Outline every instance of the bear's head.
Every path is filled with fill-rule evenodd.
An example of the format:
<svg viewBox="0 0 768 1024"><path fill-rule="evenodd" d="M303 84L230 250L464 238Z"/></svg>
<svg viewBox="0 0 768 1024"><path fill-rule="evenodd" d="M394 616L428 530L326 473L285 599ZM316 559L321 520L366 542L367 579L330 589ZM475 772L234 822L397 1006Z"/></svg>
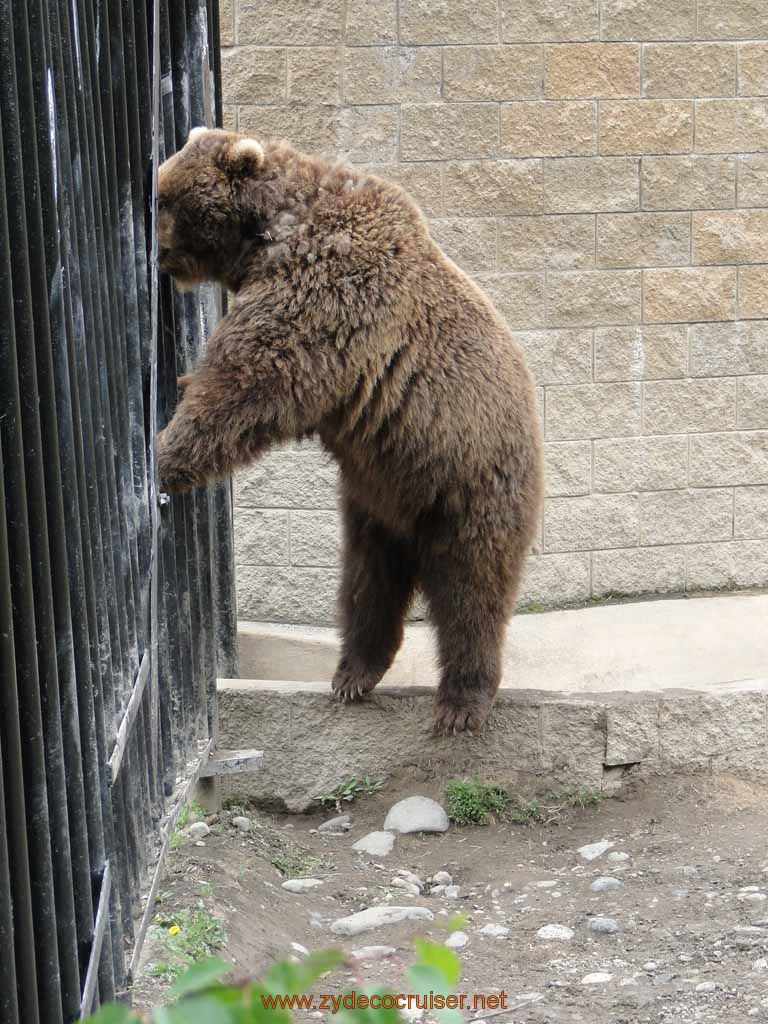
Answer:
<svg viewBox="0 0 768 1024"><path fill-rule="evenodd" d="M265 152L259 141L232 132L215 129L194 128L182 149L164 162L158 171L158 221L157 228L160 269L171 274L181 288L188 288L207 280L226 280L231 266L241 252L245 243L259 236L276 198L265 173Z"/></svg>

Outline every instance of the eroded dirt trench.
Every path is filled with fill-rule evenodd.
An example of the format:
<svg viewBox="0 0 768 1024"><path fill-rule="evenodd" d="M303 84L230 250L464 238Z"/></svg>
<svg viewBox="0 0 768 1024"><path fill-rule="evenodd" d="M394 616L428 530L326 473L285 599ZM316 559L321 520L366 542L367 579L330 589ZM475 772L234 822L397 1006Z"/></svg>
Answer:
<svg viewBox="0 0 768 1024"><path fill-rule="evenodd" d="M379 793L343 806L352 819L352 830L336 835L316 831L333 812L291 817L235 807L208 821L212 830L203 840L184 836L170 857L155 929L145 949L145 971L136 984L135 1003L142 1008L161 1001L168 982L150 973L168 958L166 935L176 917L191 910L220 920L227 939L221 952L239 975L256 976L277 959L335 945L350 954L345 967L319 982L315 991L336 994L368 985L386 985L393 992L409 992L403 975L413 958L413 939L420 934L444 943L451 915L463 914L462 977L457 990L470 998L467 1021L483 1015L471 1009L474 996L504 993L509 1010L494 1017L501 1024L584 1022L588 1024L672 1024L768 1021L768 786L731 777L694 777L652 781L590 807L560 809L551 820L519 824L498 821L487 826L451 827L446 833L399 835L388 856L369 856L352 850L353 842L382 827L387 811L399 798L417 793L442 800L443 794L422 783L390 783ZM376 905L427 907L432 920L404 921L341 939L330 927L341 918ZM418 896L392 881L399 869L410 871L426 884ZM429 877L446 870L459 892L430 894ZM285 891L283 881L302 876L320 879L322 884L301 893ZM296 1017L332 1021L330 1010L306 1009ZM598 842L606 848L590 861L579 851ZM250 831L242 833L231 820L244 813L250 820ZM356 958L352 954L364 947L390 947ZM416 1011L413 1017L430 1024L433 1015Z"/></svg>

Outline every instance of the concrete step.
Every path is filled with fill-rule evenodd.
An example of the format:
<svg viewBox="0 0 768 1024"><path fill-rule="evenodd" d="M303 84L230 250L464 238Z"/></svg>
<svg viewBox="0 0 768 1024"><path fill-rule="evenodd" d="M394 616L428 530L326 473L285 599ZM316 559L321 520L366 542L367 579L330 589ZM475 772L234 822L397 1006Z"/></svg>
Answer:
<svg viewBox="0 0 768 1024"><path fill-rule="evenodd" d="M728 771L765 774L768 763L768 595L646 602L519 616L512 623L506 651L504 685L481 737L434 738L430 734L430 716L436 678L429 627L410 627L399 662L364 704L344 707L331 700L329 686L338 647L333 631L241 623L241 670L262 677L220 681L220 746L226 748L256 747L265 753L260 773L226 779L227 792L301 811L354 774L440 779L473 774L521 788L614 790L631 778L653 773Z"/></svg>

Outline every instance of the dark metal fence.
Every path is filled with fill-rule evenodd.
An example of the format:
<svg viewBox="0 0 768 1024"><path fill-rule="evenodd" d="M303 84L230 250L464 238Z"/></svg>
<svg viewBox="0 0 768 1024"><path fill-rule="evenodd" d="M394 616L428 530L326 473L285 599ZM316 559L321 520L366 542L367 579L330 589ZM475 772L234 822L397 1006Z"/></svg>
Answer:
<svg viewBox="0 0 768 1024"><path fill-rule="evenodd" d="M197 776L216 739L215 676L235 673L230 500L226 486L170 501L157 494L154 437L176 404L176 379L189 365L218 313L219 295L212 290L182 297L157 275L153 258L153 192L157 163L183 143L192 125L220 123L216 0L0 0L0 732L0 1023L68 1022L126 990L143 936L156 868L187 785Z"/></svg>

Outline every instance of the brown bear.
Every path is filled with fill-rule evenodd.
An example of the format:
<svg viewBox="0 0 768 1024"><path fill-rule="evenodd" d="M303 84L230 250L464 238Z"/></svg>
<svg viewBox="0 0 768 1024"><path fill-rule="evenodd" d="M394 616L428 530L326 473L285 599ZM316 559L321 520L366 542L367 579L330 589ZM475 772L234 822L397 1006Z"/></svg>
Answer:
<svg viewBox="0 0 768 1024"><path fill-rule="evenodd" d="M183 397L157 444L161 485L169 491L186 490L252 462L273 443L316 435L340 465L344 545L340 608L343 645L332 689L342 701L357 700L374 688L388 669L402 641L404 619L416 587L424 592L437 634L441 677L434 704L434 729L439 735L478 730L486 719L500 681L502 642L538 518L542 492L541 442L532 381L520 348L484 293L447 258L431 237L421 212L403 189L361 169L301 154L284 141L265 144L228 131L195 129L184 148L160 167L158 229L160 265L183 287L214 279L235 294L231 307L212 335L198 367L184 381Z"/></svg>

